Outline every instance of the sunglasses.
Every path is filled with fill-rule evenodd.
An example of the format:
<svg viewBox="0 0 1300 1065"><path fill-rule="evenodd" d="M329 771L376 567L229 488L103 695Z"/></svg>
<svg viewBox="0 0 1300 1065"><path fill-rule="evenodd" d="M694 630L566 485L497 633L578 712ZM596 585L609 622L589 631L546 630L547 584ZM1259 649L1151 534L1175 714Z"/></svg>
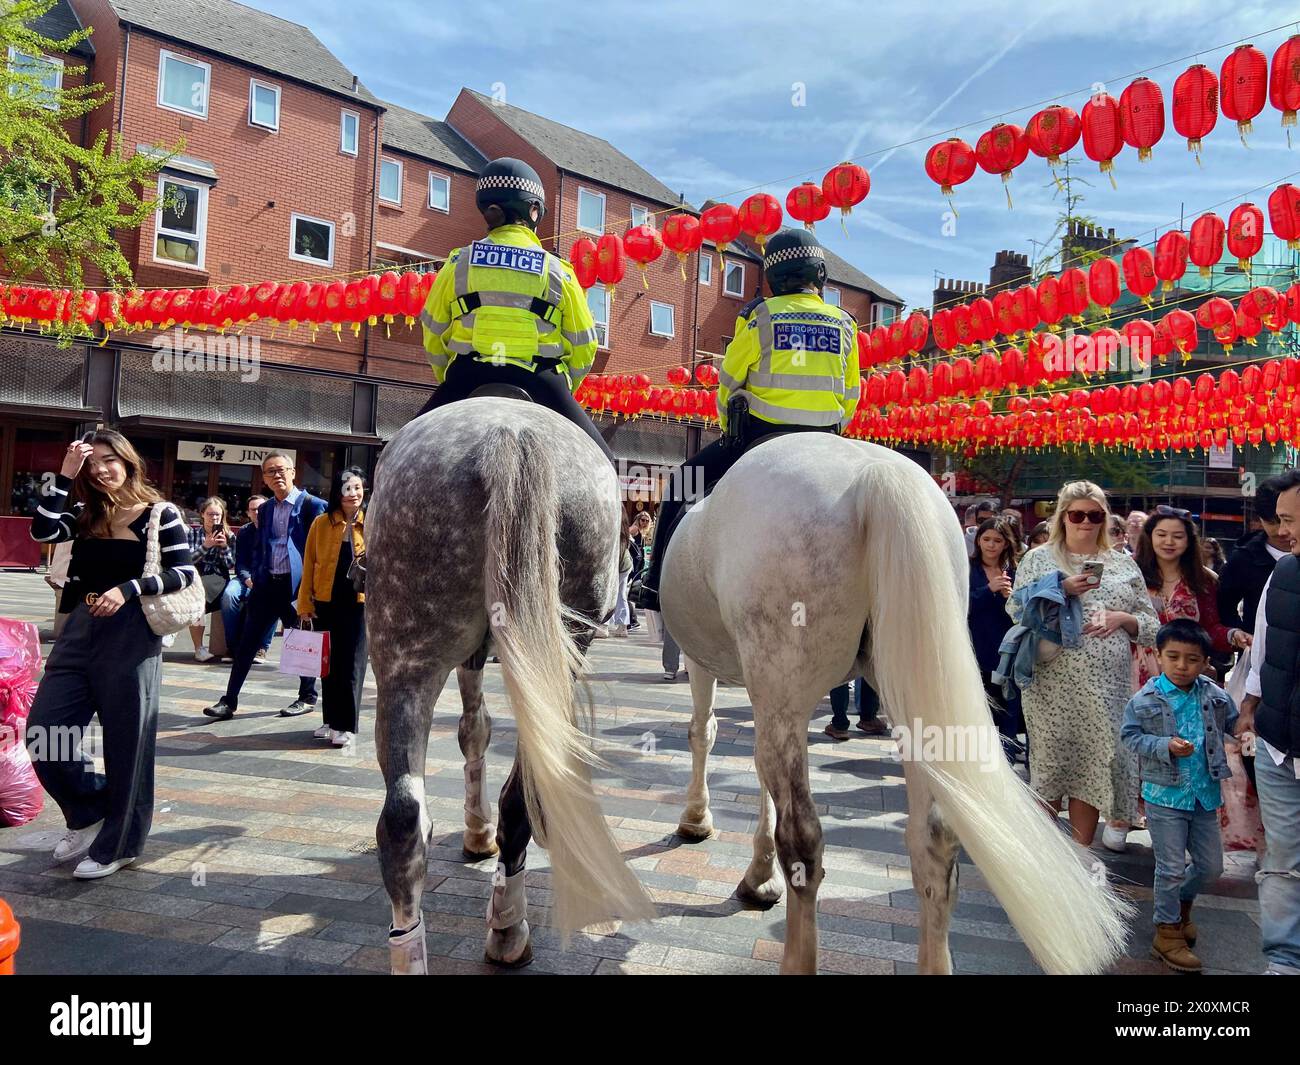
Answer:
<svg viewBox="0 0 1300 1065"><path fill-rule="evenodd" d="M1191 518L1191 511L1184 509L1176 508L1166 505L1157 505L1154 510L1155 514L1162 517L1172 517L1186 520Z"/></svg>
<svg viewBox="0 0 1300 1065"><path fill-rule="evenodd" d="M1100 525L1105 519L1105 515L1103 511L1098 510L1082 511L1072 510L1066 512L1066 517L1071 523L1076 525L1083 524L1085 521L1093 525Z"/></svg>

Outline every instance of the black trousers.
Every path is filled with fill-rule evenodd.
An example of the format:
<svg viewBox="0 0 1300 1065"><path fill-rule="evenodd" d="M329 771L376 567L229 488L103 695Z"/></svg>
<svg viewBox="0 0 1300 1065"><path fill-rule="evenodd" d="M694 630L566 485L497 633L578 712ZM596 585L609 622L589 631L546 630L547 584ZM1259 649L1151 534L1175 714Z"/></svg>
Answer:
<svg viewBox="0 0 1300 1065"><path fill-rule="evenodd" d="M75 606L51 652L28 719L26 743L41 784L59 806L69 829L83 829L101 820L105 823L88 851L91 859L102 864L140 855L150 831L154 804L154 763L161 674L161 638L152 632L137 600L132 599L109 618L93 618L84 602ZM83 742L86 728L98 716L101 730L105 774L98 774Z"/></svg>
<svg viewBox="0 0 1300 1065"><path fill-rule="evenodd" d="M267 632L273 628L277 620L282 622L286 630L296 627L298 623L295 595L290 576L286 574L272 576L267 584L258 584L256 579L247 599L245 620L233 661L225 695L226 704L232 709L237 708L239 695L253 662ZM301 677L298 697L300 701L314 704L317 700L317 682L315 677Z"/></svg>
<svg viewBox="0 0 1300 1065"><path fill-rule="evenodd" d="M681 464L678 475L672 479L673 490L660 502L649 566L642 584L659 592L661 571L669 540L687 503L699 501L692 493L697 487L707 494L730 468L752 447L771 436L792 432L809 431L836 432L835 426L822 427L779 425L748 416L743 431L745 443L743 447L735 445L725 437L708 445ZM700 471L696 477L691 471Z"/></svg>
<svg viewBox="0 0 1300 1065"><path fill-rule="evenodd" d="M329 674L321 680L324 725L338 731L357 733L367 661L367 637L365 623L364 603L336 603L316 601L317 628L330 633L330 659Z"/></svg>
<svg viewBox="0 0 1300 1065"><path fill-rule="evenodd" d="M442 384L420 411L418 416L457 400L468 398L472 392L483 385L495 383L508 384L521 388L539 405L556 412L582 429L601 449L611 463L615 463L614 454L585 410L574 398L565 377L555 369L541 369L530 371L508 363L496 364L476 360L461 354L454 359Z"/></svg>

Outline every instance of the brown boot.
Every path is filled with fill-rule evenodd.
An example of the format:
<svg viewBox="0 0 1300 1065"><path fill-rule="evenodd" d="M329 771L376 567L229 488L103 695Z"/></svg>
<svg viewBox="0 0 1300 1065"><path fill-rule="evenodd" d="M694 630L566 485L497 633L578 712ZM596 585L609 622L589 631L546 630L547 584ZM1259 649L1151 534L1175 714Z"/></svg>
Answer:
<svg viewBox="0 0 1300 1065"><path fill-rule="evenodd" d="M1180 926L1189 947L1194 947L1197 940L1197 927L1190 917L1192 902L1188 901L1180 901L1181 913Z"/></svg>
<svg viewBox="0 0 1300 1065"><path fill-rule="evenodd" d="M1202 966L1201 961L1190 949L1179 924L1157 924L1151 952L1152 957L1163 962L1170 968L1180 972L1197 973L1201 972Z"/></svg>

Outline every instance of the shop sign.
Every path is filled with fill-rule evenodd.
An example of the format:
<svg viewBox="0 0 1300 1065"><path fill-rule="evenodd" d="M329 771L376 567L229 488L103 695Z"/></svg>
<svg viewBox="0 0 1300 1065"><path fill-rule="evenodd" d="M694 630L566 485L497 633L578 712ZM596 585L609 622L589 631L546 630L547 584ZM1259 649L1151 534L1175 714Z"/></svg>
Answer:
<svg viewBox="0 0 1300 1065"><path fill-rule="evenodd" d="M296 466L296 451L292 449L240 443L180 441L177 448L177 461L206 462L243 465L261 466L266 456L275 451L280 451L290 456Z"/></svg>

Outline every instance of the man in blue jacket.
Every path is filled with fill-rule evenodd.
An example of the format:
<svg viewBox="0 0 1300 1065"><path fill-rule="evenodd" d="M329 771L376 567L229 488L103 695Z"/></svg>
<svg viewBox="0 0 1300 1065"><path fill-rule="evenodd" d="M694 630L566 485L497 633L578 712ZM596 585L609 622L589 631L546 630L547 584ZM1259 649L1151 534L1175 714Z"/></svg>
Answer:
<svg viewBox="0 0 1300 1065"><path fill-rule="evenodd" d="M257 517L258 507L267 500L265 496L255 495L249 498L247 510L248 523L237 531L235 549L236 573L222 597L221 611L229 656L233 660L239 644L246 616L246 606L253 582L253 573L256 568L259 547ZM261 661L269 649L274 633L274 625L268 627L256 655L256 660Z"/></svg>
<svg viewBox="0 0 1300 1065"><path fill-rule="evenodd" d="M302 573L303 554L309 527L326 509L326 501L294 486L294 459L282 451L273 451L264 458L262 468L263 478L274 495L258 509L257 548L252 587L246 608L247 614L225 694L215 705L203 709L206 716L224 720L235 716L239 694L265 632L279 619L288 630L297 624L296 600ZM318 697L315 677L301 677L298 698L281 712L281 716L295 716L313 710Z"/></svg>

